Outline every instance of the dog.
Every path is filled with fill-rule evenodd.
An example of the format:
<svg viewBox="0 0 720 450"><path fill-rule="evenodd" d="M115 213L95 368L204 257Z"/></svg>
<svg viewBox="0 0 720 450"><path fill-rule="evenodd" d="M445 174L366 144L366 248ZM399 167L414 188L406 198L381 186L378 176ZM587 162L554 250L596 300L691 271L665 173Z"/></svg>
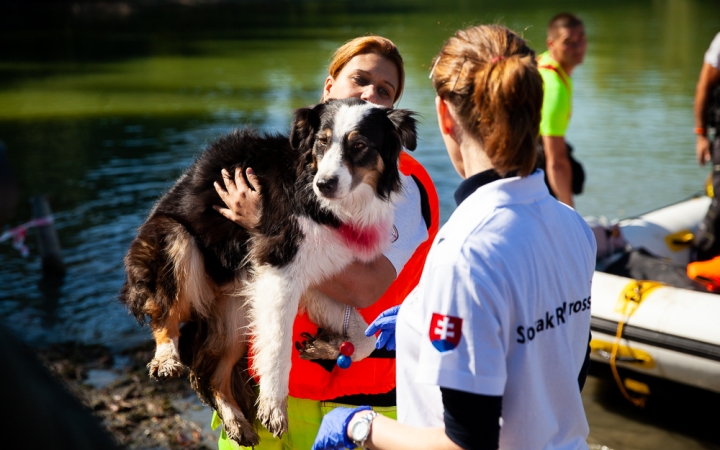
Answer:
<svg viewBox="0 0 720 450"><path fill-rule="evenodd" d="M336 274L354 260L371 262L389 246L393 225L392 198L402 189L398 161L402 148L416 149L416 122L413 111L386 108L356 99L332 100L295 111L289 137L277 134L260 134L252 130L236 130L212 143L154 206L125 255L126 279L118 297L142 325L148 319L156 344L154 359L148 364L150 376L157 380L178 377L188 368L192 385L202 400L214 407L222 418L227 435L241 445L257 445L259 437L251 425L255 417L277 437L287 431L287 401L292 345L291 330L298 309L304 307L311 319L330 333L331 339L317 339L302 350L304 359L337 358L339 344L346 339L354 344L353 362L364 358L374 350L375 338L363 336L367 325L358 312L325 296L313 287ZM220 215L212 207L222 203L212 183L221 181L221 168L233 173L237 167L252 167L262 184L261 215L257 227L248 231ZM256 400L247 368L248 343L252 344L251 371L261 380ZM192 341L180 349L180 324L193 325Z"/></svg>

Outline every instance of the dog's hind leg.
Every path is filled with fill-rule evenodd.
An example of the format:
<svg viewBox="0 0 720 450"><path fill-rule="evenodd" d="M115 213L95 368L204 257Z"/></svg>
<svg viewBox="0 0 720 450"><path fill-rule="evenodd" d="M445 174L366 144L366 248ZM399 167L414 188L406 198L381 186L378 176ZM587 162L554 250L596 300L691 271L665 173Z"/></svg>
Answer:
<svg viewBox="0 0 720 450"><path fill-rule="evenodd" d="M287 404L289 377L291 361L293 321L297 313L300 297L306 288L305 278L290 270L295 264L284 267L262 266L258 268L255 278L249 285L248 293L251 311L251 330L253 349L253 369L260 379L258 403L258 418L265 427L277 437L287 431Z"/></svg>
<svg viewBox="0 0 720 450"><path fill-rule="evenodd" d="M174 274L173 267L175 263L168 251L167 242L176 237L178 224L170 218L159 216L152 216L141 227L136 238L132 242L124 260L127 277L118 297L128 308L142 325L148 316L156 343L155 359L148 365L151 377L157 379L174 377L182 373L183 366L179 361L177 349L178 344L180 315L176 305L178 282Z"/></svg>
<svg viewBox="0 0 720 450"><path fill-rule="evenodd" d="M157 379L166 379L178 377L185 372L179 353L180 323L190 320L194 313L205 318L214 301L216 294L214 285L205 273L202 255L193 239L181 224L173 222L167 225L170 230L165 248L170 264L170 270L161 271L158 277L158 284L168 283L171 276L177 289L175 298L168 301L170 305L162 320L151 318L151 325L156 343L156 351L153 359L148 365L150 377ZM150 317L157 317L155 313Z"/></svg>
<svg viewBox="0 0 720 450"><path fill-rule="evenodd" d="M252 425L255 396L250 386L238 387L233 385L241 380L250 378L237 373L239 361L245 356L247 349L248 316L246 310L245 299L236 292L222 295L218 302L218 309L215 316L223 321L223 329L219 333L215 332L213 338L216 343L210 343L211 347L222 348L211 382L214 400L217 411L223 421L223 426L229 438L244 446L253 446L258 444L259 438ZM244 398L235 398L235 393L239 393Z"/></svg>
<svg viewBox="0 0 720 450"><path fill-rule="evenodd" d="M351 342L355 348L351 358L354 362L363 359L371 354L375 349L376 338L373 336L369 337L365 336L364 332L368 325L356 308L349 307L347 330L343 330L347 306L332 299L316 289L310 288L303 297L306 310L311 321L326 330L322 336L318 336L306 344L300 355L301 358L310 360L315 359L338 359L340 344L346 340Z"/></svg>
<svg viewBox="0 0 720 450"><path fill-rule="evenodd" d="M153 334L156 344L156 348L154 357L151 362L147 365L150 377L157 380L162 380L174 378L183 374L185 370L183 365L180 361L179 350L179 327L180 321L173 317L165 321L164 327L153 329Z"/></svg>

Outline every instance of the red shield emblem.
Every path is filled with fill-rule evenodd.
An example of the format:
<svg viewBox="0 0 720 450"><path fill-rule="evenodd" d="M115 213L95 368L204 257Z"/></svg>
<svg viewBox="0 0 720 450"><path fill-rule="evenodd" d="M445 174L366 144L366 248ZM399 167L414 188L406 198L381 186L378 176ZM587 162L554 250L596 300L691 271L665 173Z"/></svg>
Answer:
<svg viewBox="0 0 720 450"><path fill-rule="evenodd" d="M429 335L432 345L441 352L449 351L455 349L461 340L462 332L462 318L434 313L433 313L430 324Z"/></svg>

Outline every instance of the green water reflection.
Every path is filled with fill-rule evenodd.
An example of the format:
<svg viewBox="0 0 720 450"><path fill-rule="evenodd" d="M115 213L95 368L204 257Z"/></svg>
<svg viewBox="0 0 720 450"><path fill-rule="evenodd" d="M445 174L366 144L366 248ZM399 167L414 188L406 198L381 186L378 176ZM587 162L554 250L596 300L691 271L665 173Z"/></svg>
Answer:
<svg viewBox="0 0 720 450"><path fill-rule="evenodd" d="M695 167L692 156L692 95L703 52L720 25L720 5L715 1L680 0L588 2L471 2L391 1L361 2L254 2L193 6L120 7L76 6L29 13L16 9L0 18L0 106L0 130L13 151L13 162L24 168L25 186L46 187L29 181L48 166L27 159L44 154L48 144L67 148L59 158L83 172L83 160L95 159L96 147L83 144L83 136L103 129L99 119L119 118L140 123L164 118L192 118L211 123L220 117L241 119L261 127L286 128L291 109L316 101L330 52L351 37L371 32L388 36L399 45L406 60L408 76L407 91L399 105L419 111L424 119L418 158L425 159L441 180L441 190L451 190L457 180L446 163L435 127L431 89L426 77L429 62L442 43L456 28L476 23L499 22L521 31L539 51L544 49L544 27L548 17L560 10L576 11L586 22L590 44L586 63L575 71L575 111L569 134L590 174L586 195L577 200L581 214L603 214L613 217L636 213L686 196L699 189L705 172ZM443 196L443 218L454 208L448 196ZM50 129L67 127L78 130L47 134ZM652 188L661 175L665 181L661 190Z"/></svg>

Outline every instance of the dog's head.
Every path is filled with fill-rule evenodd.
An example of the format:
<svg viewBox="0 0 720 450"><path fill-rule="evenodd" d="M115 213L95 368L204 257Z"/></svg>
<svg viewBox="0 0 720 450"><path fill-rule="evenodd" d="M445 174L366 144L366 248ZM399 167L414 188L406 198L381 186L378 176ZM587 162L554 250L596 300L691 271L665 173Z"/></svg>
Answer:
<svg viewBox="0 0 720 450"><path fill-rule="evenodd" d="M290 138L292 147L311 156L310 162L314 170L313 189L319 198L328 200L343 199L363 183L369 185L380 199L388 199L391 193L400 190L400 177L398 169L398 158L403 147L409 150L416 149L416 122L413 111L386 108L354 98L331 101L313 106L296 110Z"/></svg>

